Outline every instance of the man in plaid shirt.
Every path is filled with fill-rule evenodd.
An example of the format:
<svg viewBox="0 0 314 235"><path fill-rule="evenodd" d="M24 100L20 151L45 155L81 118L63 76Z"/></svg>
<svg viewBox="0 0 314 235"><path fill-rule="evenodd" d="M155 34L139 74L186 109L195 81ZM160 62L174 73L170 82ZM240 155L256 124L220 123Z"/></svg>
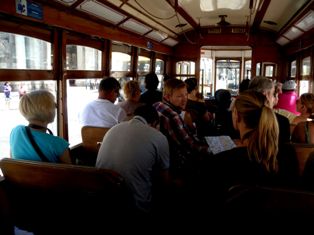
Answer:
<svg viewBox="0 0 314 235"><path fill-rule="evenodd" d="M187 101L187 89L185 83L178 79L170 79L165 82L163 93L163 102L158 102L153 105L159 113L160 117L160 130L168 139L170 150L170 170L174 171L175 174L188 173L198 165L200 160L206 155L210 155L211 153L205 140L200 140L193 136L185 124L180 114L185 108Z"/></svg>

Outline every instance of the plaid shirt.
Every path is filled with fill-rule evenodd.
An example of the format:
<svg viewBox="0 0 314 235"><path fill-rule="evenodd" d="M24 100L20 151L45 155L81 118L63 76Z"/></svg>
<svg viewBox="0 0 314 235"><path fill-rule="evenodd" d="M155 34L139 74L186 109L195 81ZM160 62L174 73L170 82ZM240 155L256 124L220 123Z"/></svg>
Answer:
<svg viewBox="0 0 314 235"><path fill-rule="evenodd" d="M168 139L170 146L170 150L176 149L181 151L180 152L196 153L196 154L200 153L204 153L208 152L208 147L207 143L199 140L190 133L188 129L185 125L180 115L180 111L177 111L174 106L166 102L158 102L153 105L159 113L160 117L160 130ZM176 152L178 151L173 151Z"/></svg>

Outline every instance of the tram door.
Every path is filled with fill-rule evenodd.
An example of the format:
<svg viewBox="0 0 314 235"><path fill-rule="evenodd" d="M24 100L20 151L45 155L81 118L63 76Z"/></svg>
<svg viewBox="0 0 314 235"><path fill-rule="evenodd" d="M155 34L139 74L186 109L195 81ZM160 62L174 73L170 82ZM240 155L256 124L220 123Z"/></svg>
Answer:
<svg viewBox="0 0 314 235"><path fill-rule="evenodd" d="M215 77L215 89L216 91L220 89L226 89L230 91L233 96L237 95L240 79L240 72L241 64L240 60L230 59L217 59L215 65L216 70Z"/></svg>

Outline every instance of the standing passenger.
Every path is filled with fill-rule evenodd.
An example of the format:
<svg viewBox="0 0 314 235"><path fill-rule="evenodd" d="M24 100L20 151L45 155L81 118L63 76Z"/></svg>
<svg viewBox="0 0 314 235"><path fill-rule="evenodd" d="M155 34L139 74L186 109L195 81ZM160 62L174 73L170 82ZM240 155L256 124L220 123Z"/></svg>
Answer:
<svg viewBox="0 0 314 235"><path fill-rule="evenodd" d="M28 93L21 97L19 107L21 113L29 122L30 133L34 141L38 146L43 155L51 162L56 162L71 163L68 147L69 143L65 140L57 136L53 136L51 131L47 128L48 124L54 121L56 110L56 105L54 96L48 90L38 90ZM41 161L42 159L35 149L27 132L27 126L19 125L12 130L10 137L11 157L15 159L23 159L28 160Z"/></svg>
<svg viewBox="0 0 314 235"><path fill-rule="evenodd" d="M169 147L166 137L155 128L159 122L158 112L151 106L146 105L138 107L135 111L134 116L130 121L121 123L113 127L106 133L97 156L96 167L110 169L119 173L124 177L129 188L133 195L136 207L140 211L146 213L150 212L152 205L152 198L153 176L157 174L164 182L168 182L169 154Z"/></svg>
<svg viewBox="0 0 314 235"><path fill-rule="evenodd" d="M126 113L123 109L116 105L114 103L119 95L120 85L116 79L112 77L107 77L109 78L102 79L99 85L98 94L98 99L95 100L87 104L82 111L79 116L80 122L82 126L90 126L111 128L113 126L123 121L127 117Z"/></svg>

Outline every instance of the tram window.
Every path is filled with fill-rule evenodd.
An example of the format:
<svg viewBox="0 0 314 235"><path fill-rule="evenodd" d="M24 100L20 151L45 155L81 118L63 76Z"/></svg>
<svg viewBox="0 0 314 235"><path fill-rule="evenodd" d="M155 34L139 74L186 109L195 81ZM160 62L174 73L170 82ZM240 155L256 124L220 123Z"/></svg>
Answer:
<svg viewBox="0 0 314 235"><path fill-rule="evenodd" d="M201 67L200 86L200 92L204 94L205 97L209 97L213 95L213 84L214 84L212 75L213 65L213 60L210 58L202 57L200 67Z"/></svg>
<svg viewBox="0 0 314 235"><path fill-rule="evenodd" d="M142 56L138 56L138 67L137 69L138 73L148 73L150 70L150 58Z"/></svg>
<svg viewBox="0 0 314 235"><path fill-rule="evenodd" d="M51 62L51 43L35 38L30 37L17 34L8 33L4 32L0 32L0 68L17 69L35 69L50 70L52 69Z"/></svg>
<svg viewBox="0 0 314 235"><path fill-rule="evenodd" d="M75 45L67 45L66 48L66 69L71 70L93 70L100 71L101 69L101 64L102 52L99 50L90 47Z"/></svg>
<svg viewBox="0 0 314 235"><path fill-rule="evenodd" d="M266 77L274 77L274 65L266 65L265 68L265 72L264 73Z"/></svg>
<svg viewBox="0 0 314 235"><path fill-rule="evenodd" d="M130 71L131 63L131 57L129 54L118 52L112 52L111 62L112 68L111 66L111 71Z"/></svg>
<svg viewBox="0 0 314 235"><path fill-rule="evenodd" d="M98 98L98 88L101 78L93 79L95 78L83 79L74 79L70 78L72 79L67 80L67 102L68 120L68 124L69 142L71 147L82 142L81 137L81 126L78 118L79 114L85 105L89 102Z"/></svg>
<svg viewBox="0 0 314 235"><path fill-rule="evenodd" d="M35 80L37 81L22 81L18 82L14 81L9 82L12 89L9 98L6 98L4 92L3 94L3 89L0 89L0 107L1 113L2 129L0 133L0 159L6 157L10 157L10 142L9 144L11 130L18 125L27 125L28 121L20 114L19 109L19 100L23 93L27 93L36 90L42 89L46 89L56 96L56 81L47 80L43 81ZM48 128L52 130L55 135L57 135L57 114L54 122L49 124ZM4 83L0 83L0 87L2 87Z"/></svg>
<svg viewBox="0 0 314 235"><path fill-rule="evenodd" d="M303 76L307 76L310 75L311 66L310 62L310 60L311 62L310 57L305 57L307 58L303 58L302 61L301 75Z"/></svg>
<svg viewBox="0 0 314 235"><path fill-rule="evenodd" d="M155 72L158 77L159 80L158 89L161 90L163 86L163 80L164 68L164 64L165 64L163 60L159 59L156 59L156 61Z"/></svg>
<svg viewBox="0 0 314 235"><path fill-rule="evenodd" d="M222 59L216 61L216 90L221 89L227 89L230 91L233 96L237 95L239 86L240 72L240 64L241 64L239 60Z"/></svg>
<svg viewBox="0 0 314 235"><path fill-rule="evenodd" d="M256 76L260 76L261 74L261 63L257 63L256 66Z"/></svg>
<svg viewBox="0 0 314 235"><path fill-rule="evenodd" d="M245 69L244 73L245 71L244 77L247 79L251 79L251 60L246 60L245 63Z"/></svg>
<svg viewBox="0 0 314 235"><path fill-rule="evenodd" d="M176 63L176 73L177 75L184 74L189 74L195 76L195 62L191 61L181 61Z"/></svg>
<svg viewBox="0 0 314 235"><path fill-rule="evenodd" d="M300 84L299 87L299 96L300 96L304 93L308 93L309 91L309 81L307 80L300 80L299 83Z"/></svg>
<svg viewBox="0 0 314 235"><path fill-rule="evenodd" d="M296 76L296 60L295 60L291 62L290 71L290 76L291 78L295 78Z"/></svg>

